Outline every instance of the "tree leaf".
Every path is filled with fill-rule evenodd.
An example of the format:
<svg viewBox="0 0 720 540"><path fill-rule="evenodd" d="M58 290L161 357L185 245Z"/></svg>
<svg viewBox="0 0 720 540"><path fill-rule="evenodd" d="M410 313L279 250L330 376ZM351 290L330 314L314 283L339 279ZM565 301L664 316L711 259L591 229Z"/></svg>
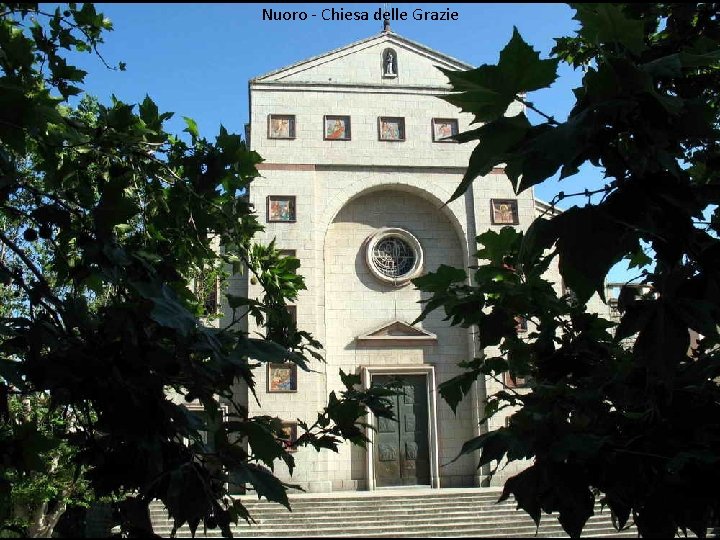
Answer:
<svg viewBox="0 0 720 540"><path fill-rule="evenodd" d="M199 136L199 130L196 121L189 117L183 116L183 118L186 124L186 128L182 131L191 134L193 144L195 144Z"/></svg>
<svg viewBox="0 0 720 540"><path fill-rule="evenodd" d="M448 380L443 382L438 385L438 390L440 394L456 415L457 413L457 407L464 397L469 393L473 383L477 380L478 372L467 371Z"/></svg>
<svg viewBox="0 0 720 540"><path fill-rule="evenodd" d="M255 457L261 460L272 470L274 461L284 455L285 451L281 445L265 423L261 422L256 419L252 419L248 421L240 423L235 423L235 429L246 436Z"/></svg>
<svg viewBox="0 0 720 540"><path fill-rule="evenodd" d="M497 502L502 502L508 499L512 493L517 503L517 508L523 509L533 520L537 527L539 526L541 518L540 489L540 480L538 468L533 465L520 473L510 478L506 481L500 498Z"/></svg>
<svg viewBox="0 0 720 540"><path fill-rule="evenodd" d="M272 502L278 502L290 510L290 506L286 491L283 483L279 480L267 469L259 465L248 463L242 465L237 472L236 480L240 483L250 483L257 494L259 499L263 497Z"/></svg>
<svg viewBox="0 0 720 540"><path fill-rule="evenodd" d="M651 373L662 378L666 384L671 384L669 377L678 358L686 357L690 340L687 325L677 317L671 308L662 301L653 301L653 308L649 312L645 326L640 329L634 348L636 361L641 365L648 367Z"/></svg>
<svg viewBox="0 0 720 540"><path fill-rule="evenodd" d="M159 111L157 106L151 98L147 94L141 105L140 103L139 110L141 119L150 127L159 127Z"/></svg>
<svg viewBox="0 0 720 540"><path fill-rule="evenodd" d="M611 267L629 253L637 250L637 238L632 230L610 218L602 209L594 206L574 207L553 218L552 232L558 235L557 246L559 257L559 269L568 287L576 294L578 302L585 304L596 291L604 299L604 280ZM594 246L593 250L583 249L589 243Z"/></svg>
<svg viewBox="0 0 720 540"><path fill-rule="evenodd" d="M581 23L580 36L597 45L612 43L621 44L633 53L638 54L645 50L643 21L628 17L623 10L622 5L602 3L598 4L572 4L577 12L574 18Z"/></svg>
<svg viewBox="0 0 720 540"><path fill-rule="evenodd" d="M153 301L153 308L150 314L151 318L161 325L178 330L180 334L187 337L197 326L197 321L193 315L181 304L174 290L165 284L158 285L157 283L139 282L135 282L134 287L142 296Z"/></svg>
<svg viewBox="0 0 720 540"><path fill-rule="evenodd" d="M513 37L501 52L498 66L502 71L503 77L509 91L514 95L535 90L550 86L557 78L558 59L541 60L538 53L523 40L516 27L513 27Z"/></svg>
<svg viewBox="0 0 720 540"><path fill-rule="evenodd" d="M463 195L473 180L479 176L484 176L492 171L495 165L505 162L507 152L525 137L530 125L523 113L512 117L502 117L487 124L476 130L458 135L459 138L469 133L473 133L473 138L465 140L477 139L480 141L471 155L468 167L460 183L452 195L448 202L452 201Z"/></svg>
<svg viewBox="0 0 720 540"><path fill-rule="evenodd" d="M514 26L512 37L500 54L499 63L495 65L483 65L475 69L466 71L455 71L439 68L446 75L457 94L443 95L441 98L461 108L463 112L470 112L474 114L474 122L486 122L498 119L505 113L518 94L549 86L557 77L558 59L540 60L539 55L524 41Z"/></svg>
<svg viewBox="0 0 720 540"><path fill-rule="evenodd" d="M494 266L503 266L505 263L505 259L515 251L522 240L523 234L510 226L504 226L499 231L489 230L477 236L476 241L483 246L477 253L478 258L489 260Z"/></svg>
<svg viewBox="0 0 720 540"><path fill-rule="evenodd" d="M467 275L464 270L441 264L435 272L431 272L418 278L412 280L413 284L421 290L429 292L443 292L452 284L458 282L463 282L467 279Z"/></svg>

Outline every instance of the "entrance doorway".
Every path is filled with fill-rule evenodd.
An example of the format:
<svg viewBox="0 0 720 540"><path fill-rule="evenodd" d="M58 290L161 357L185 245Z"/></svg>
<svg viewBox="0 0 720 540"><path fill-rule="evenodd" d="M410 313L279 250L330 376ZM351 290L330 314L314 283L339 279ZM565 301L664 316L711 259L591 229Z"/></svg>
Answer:
<svg viewBox="0 0 720 540"><path fill-rule="evenodd" d="M431 457L429 439L429 418L427 386L427 375L395 374L397 375L372 375L372 384L377 385L395 381L400 383L400 395L390 397L395 420L384 418L375 418L376 431L373 451L374 456L375 486L380 487L419 485L431 486Z"/></svg>

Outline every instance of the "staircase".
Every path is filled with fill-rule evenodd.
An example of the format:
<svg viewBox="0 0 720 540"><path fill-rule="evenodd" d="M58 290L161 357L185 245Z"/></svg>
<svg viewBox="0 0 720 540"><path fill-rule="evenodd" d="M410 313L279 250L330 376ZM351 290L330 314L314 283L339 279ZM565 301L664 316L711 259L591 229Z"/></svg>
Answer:
<svg viewBox="0 0 720 540"><path fill-rule="evenodd" d="M339 492L327 494L290 495L292 513L280 505L245 496L240 497L257 523L249 525L243 522L233 527L233 536L238 537L420 537L567 537L554 515L543 515L538 532L530 517L525 512L516 510L514 499L496 505L501 490L494 488L477 488L473 489L398 489L369 492ZM599 504L583 531L582 537L638 537L635 527L618 533L614 530L607 508L601 514ZM153 502L151 515L155 533L168 538L173 527L163 506ZM201 524L195 536L211 538L222 537L219 529L203 531ZM185 525L177 533L177 538L190 538L189 528Z"/></svg>

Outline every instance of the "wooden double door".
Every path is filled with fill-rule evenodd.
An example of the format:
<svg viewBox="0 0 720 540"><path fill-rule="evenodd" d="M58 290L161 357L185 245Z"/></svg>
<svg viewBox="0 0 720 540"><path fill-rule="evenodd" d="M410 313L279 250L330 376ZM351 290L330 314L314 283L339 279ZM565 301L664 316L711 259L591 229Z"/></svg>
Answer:
<svg viewBox="0 0 720 540"><path fill-rule="evenodd" d="M381 487L411 485L430 485L430 455L429 448L427 379L425 375L373 375L372 380L373 385L386 383L392 380L401 380L401 394L390 398L393 403L393 409L396 420L384 418L376 418L375 424L374 463L376 486Z"/></svg>

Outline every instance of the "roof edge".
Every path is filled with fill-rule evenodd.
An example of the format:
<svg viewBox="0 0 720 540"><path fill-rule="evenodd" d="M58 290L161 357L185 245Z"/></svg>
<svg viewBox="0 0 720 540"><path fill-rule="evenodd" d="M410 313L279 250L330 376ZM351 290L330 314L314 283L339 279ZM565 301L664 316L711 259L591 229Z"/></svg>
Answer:
<svg viewBox="0 0 720 540"><path fill-rule="evenodd" d="M320 54L271 71L261 75L251 78L248 82L263 82L262 80L282 72L294 69L301 66L338 53L344 50L364 44L383 37L390 37L405 43L430 55L442 58L449 63L455 64L462 68L469 69L474 69L474 66L465 62L443 53L391 31L383 31L378 34L353 42Z"/></svg>
<svg viewBox="0 0 720 540"><path fill-rule="evenodd" d="M543 214L557 215L563 212L563 209L557 207L547 202L537 198L534 198L536 209Z"/></svg>

